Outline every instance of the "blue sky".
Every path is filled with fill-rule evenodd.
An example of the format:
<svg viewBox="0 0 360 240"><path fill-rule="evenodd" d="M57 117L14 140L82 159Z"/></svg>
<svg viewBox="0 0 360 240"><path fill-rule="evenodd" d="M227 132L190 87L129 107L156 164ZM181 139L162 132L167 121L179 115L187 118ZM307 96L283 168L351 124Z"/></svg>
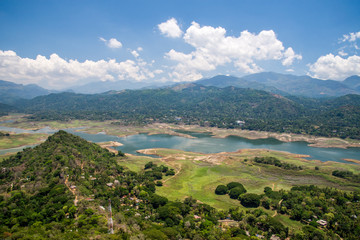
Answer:
<svg viewBox="0 0 360 240"><path fill-rule="evenodd" d="M0 0L0 79L25 84L34 83L47 88L59 89L101 80L116 81L120 80L143 81L191 81L220 74L240 76L263 71L271 71L301 75L309 75L323 79L341 80L355 74L360 75L359 43L360 39L360 1L332 0L302 1L271 1L267 0L259 1L200 1L196 0L188 1L109 1L63 1L48 0L38 1Z"/></svg>

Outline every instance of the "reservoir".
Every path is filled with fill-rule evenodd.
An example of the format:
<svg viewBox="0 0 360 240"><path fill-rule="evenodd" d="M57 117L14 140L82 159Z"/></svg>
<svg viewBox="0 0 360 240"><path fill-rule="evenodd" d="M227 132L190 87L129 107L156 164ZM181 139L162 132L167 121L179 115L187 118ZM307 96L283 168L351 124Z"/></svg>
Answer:
<svg viewBox="0 0 360 240"><path fill-rule="evenodd" d="M215 138L207 133L186 133L196 138L188 138L163 134L155 135L140 134L123 137L119 137L111 135L101 134L90 134L76 131L77 129L63 129L66 131L79 136L89 141L95 142L117 141L124 145L114 148L123 152L132 154L139 155L136 150L152 148L164 148L177 149L187 151L205 153L232 152L242 149L267 149L280 151L284 151L296 154L306 155L310 155L309 159L314 159L322 161L326 161L347 162L342 159L353 159L360 160L360 148L350 148L346 149L336 148L319 148L309 147L307 142L282 142L273 138L252 140L235 136L230 136L226 138ZM20 133L24 132L31 133L44 133L53 134L55 130L48 128L40 129L36 131L30 131L0 126L0 130ZM25 147L0 150L0 154L4 154L8 152L15 152L20 150Z"/></svg>
<svg viewBox="0 0 360 240"><path fill-rule="evenodd" d="M85 139L93 142L116 141L122 143L124 146L114 147L116 149L126 153L137 154L136 150L151 148L164 148L177 149L187 151L205 153L232 152L242 149L266 149L289 152L295 154L310 155L309 159L314 159L322 161L326 161L347 162L343 160L344 158L360 160L360 148L350 148L346 149L336 148L319 148L309 147L307 142L282 142L273 138L252 140L235 136L230 136L226 138L213 138L210 134L202 133L191 133L191 135L197 138L188 138L163 134L155 135L140 134L123 137L119 137L102 134L89 134L81 132L77 132L69 131Z"/></svg>

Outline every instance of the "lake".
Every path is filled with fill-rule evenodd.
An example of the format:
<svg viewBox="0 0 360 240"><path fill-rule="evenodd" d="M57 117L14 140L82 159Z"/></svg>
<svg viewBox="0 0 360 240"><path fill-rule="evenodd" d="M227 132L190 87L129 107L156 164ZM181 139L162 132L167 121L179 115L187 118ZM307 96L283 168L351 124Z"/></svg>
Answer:
<svg viewBox="0 0 360 240"><path fill-rule="evenodd" d="M314 159L324 161L346 162L344 158L360 160L360 148L351 148L347 149L333 148L319 148L309 147L307 142L282 142L273 138L252 140L234 136L230 136L226 138L213 138L210 134L204 133L186 133L197 138L188 138L163 134L155 135L140 134L123 137L119 137L105 134L90 134L82 132L77 132L78 129L65 129L66 131L79 136L89 141L96 142L117 141L124 145L114 148L126 153L137 154L136 150L151 148L168 148L194 152L208 153L229 152L237 151L239 149L266 149L289 152L295 154L310 155L310 159ZM0 130L11 131L21 133L21 132L34 133L54 133L55 130L48 128L40 129L36 131L30 131L19 129L0 126ZM0 150L0 154L13 151L18 151L20 148L12 149Z"/></svg>
<svg viewBox="0 0 360 240"><path fill-rule="evenodd" d="M311 157L306 159L314 159L324 161L348 162L341 159L347 158L360 160L360 148L351 148L347 149L333 148L319 148L309 147L307 142L282 142L273 138L252 140L234 136L230 136L226 138L213 138L210 134L202 133L191 133L191 135L197 138L188 138L163 134L155 135L140 134L123 137L119 137L103 134L89 134L81 132L75 132L71 130L69 132L73 133L83 138L93 142L116 141L125 145L114 148L126 153L137 154L135 150L151 148L168 148L194 152L208 153L229 152L237 151L239 149L266 149L289 152L297 154L310 155Z"/></svg>

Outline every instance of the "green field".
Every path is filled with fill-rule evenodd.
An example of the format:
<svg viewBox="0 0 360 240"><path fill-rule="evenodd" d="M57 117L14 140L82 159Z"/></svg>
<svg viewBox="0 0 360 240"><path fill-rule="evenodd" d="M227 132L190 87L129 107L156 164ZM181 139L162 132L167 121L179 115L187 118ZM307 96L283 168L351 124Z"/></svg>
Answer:
<svg viewBox="0 0 360 240"><path fill-rule="evenodd" d="M119 163L135 171L141 170L147 162L152 161L157 164L165 164L170 167L175 169L176 175L164 178L162 187L157 187L157 193L171 200L182 200L190 195L200 201L208 204L219 209L227 209L230 207L238 207L242 208L239 201L230 199L227 195L217 195L213 192L218 184L226 184L232 181L240 182L244 185L248 192L262 194L265 187L270 187L275 190L288 189L295 185L308 185L312 184L324 187L334 187L346 190L351 190L360 189L360 184L354 183L332 176L331 172L337 169L350 170L356 173L360 173L360 165L331 162L310 161L305 160L293 154L267 150L244 150L234 153L202 154L169 149L152 149L144 151L148 154L155 154L161 156L161 158L156 158L131 156ZM303 171L287 170L270 165L259 164L252 161L255 156L273 156L284 162L290 163L303 167ZM320 170L315 170L316 166Z"/></svg>
<svg viewBox="0 0 360 240"><path fill-rule="evenodd" d="M1 136L0 139L0 149L6 149L18 147L26 145L31 145L38 144L44 141L45 141L48 136L47 134L28 134L24 133L26 134L10 134L10 136Z"/></svg>

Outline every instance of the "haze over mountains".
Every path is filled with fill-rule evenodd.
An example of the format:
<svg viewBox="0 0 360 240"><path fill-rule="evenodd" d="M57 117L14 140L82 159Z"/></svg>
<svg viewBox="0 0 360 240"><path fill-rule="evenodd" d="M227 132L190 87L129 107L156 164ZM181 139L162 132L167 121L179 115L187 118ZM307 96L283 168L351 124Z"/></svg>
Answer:
<svg viewBox="0 0 360 240"><path fill-rule="evenodd" d="M258 90L262 90L285 96L290 95L319 98L324 97L333 97L342 96L348 94L360 94L360 76L352 76L342 81L316 79L309 76L297 76L289 74L282 74L271 72L263 72L240 77L220 75L211 78L198 80L193 82L205 86L213 86L221 88L231 86L242 88L249 88ZM144 82L133 82L124 80L115 82L109 81L102 81L94 82L81 86L77 86L66 91L87 94L92 94L101 93L113 90L117 91L127 89L133 89L156 88L173 85L173 82L154 83ZM58 91L48 90L40 87L34 84L27 85L17 84L10 82L0 80L0 102L5 103L11 103L20 98L26 99L30 99L37 96L46 95Z"/></svg>
<svg viewBox="0 0 360 240"><path fill-rule="evenodd" d="M322 80L310 77L311 76L298 76L287 74L282 74L271 72L263 72L241 77L241 78L229 76L218 76L211 78L197 81L197 83L209 86L215 86L220 87L233 86L243 88L251 88L276 93L283 95L291 95L311 97L317 98L322 97L340 96L348 94L360 94L360 76L353 76L348 78L341 82L333 80Z"/></svg>
<svg viewBox="0 0 360 240"><path fill-rule="evenodd" d="M19 99L29 99L33 98L37 96L46 95L55 91L48 90L41 87L35 84L24 85L22 84L18 84L11 82L0 80L0 102L5 103L11 103Z"/></svg>

